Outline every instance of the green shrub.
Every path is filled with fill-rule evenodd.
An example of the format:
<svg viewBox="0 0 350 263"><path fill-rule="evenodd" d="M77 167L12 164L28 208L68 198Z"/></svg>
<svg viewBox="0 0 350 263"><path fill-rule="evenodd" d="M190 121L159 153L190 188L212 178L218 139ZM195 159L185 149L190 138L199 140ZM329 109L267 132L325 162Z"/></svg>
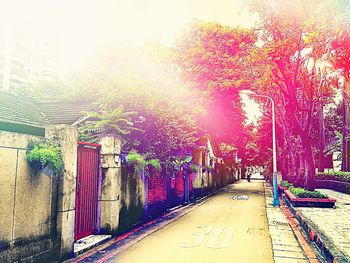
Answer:
<svg viewBox="0 0 350 263"><path fill-rule="evenodd" d="M195 164L191 164L190 166L189 164L189 171L192 173L198 173L199 169L199 166Z"/></svg>
<svg viewBox="0 0 350 263"><path fill-rule="evenodd" d="M343 172L339 171L341 172L320 172L316 174L318 180L319 179L328 180L332 180L346 182L350 182L350 172Z"/></svg>
<svg viewBox="0 0 350 263"><path fill-rule="evenodd" d="M158 159L152 159L147 161L147 165L148 165L154 168L158 171L161 171L161 167L160 160Z"/></svg>
<svg viewBox="0 0 350 263"><path fill-rule="evenodd" d="M57 142L52 140L48 140L44 142L35 143L37 144L32 143L26 153L26 158L32 168L37 171L42 169L47 168L51 169L54 173L54 175L59 175L61 172L63 167L63 163L61 155L61 150Z"/></svg>
<svg viewBox="0 0 350 263"><path fill-rule="evenodd" d="M295 195L296 197L303 198L317 198L321 199L328 198L328 196L318 191L309 191L303 188L298 187L296 188L292 186L289 189L289 191Z"/></svg>
<svg viewBox="0 0 350 263"><path fill-rule="evenodd" d="M206 167L205 165L205 169L209 172L214 170L214 169L211 165L207 165Z"/></svg>
<svg viewBox="0 0 350 263"><path fill-rule="evenodd" d="M285 188L289 188L293 186L293 184L288 182L289 181L281 181L280 184L280 186Z"/></svg>
<svg viewBox="0 0 350 263"><path fill-rule="evenodd" d="M147 162L144 157L135 150L132 150L127 156L127 163L128 165L133 167L136 173L138 173L143 170L144 170L147 164Z"/></svg>

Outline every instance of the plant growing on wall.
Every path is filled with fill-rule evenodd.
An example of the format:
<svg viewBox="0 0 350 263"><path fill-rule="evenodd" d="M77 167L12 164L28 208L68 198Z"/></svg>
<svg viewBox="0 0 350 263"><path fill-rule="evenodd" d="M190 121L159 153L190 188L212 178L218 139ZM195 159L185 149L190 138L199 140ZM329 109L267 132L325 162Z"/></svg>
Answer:
<svg viewBox="0 0 350 263"><path fill-rule="evenodd" d="M192 160L193 157L191 156L186 156L182 158L179 158L179 157L174 160L173 161L173 167L176 171L180 171L182 169L180 168L185 168Z"/></svg>
<svg viewBox="0 0 350 263"><path fill-rule="evenodd" d="M63 163L61 153L61 149L57 141L51 140L47 140L42 142L30 144L28 149L26 153L26 158L32 168L37 171L41 170L45 168L51 169L55 175L59 175L61 172L63 167Z"/></svg>
<svg viewBox="0 0 350 263"><path fill-rule="evenodd" d="M188 168L189 168L189 172L194 173L198 173L199 169L199 166L195 164L190 164Z"/></svg>
<svg viewBox="0 0 350 263"><path fill-rule="evenodd" d="M128 166L133 168L136 173L138 173L143 170L144 170L147 164L147 162L144 157L135 150L132 150L127 156L127 162Z"/></svg>
<svg viewBox="0 0 350 263"><path fill-rule="evenodd" d="M161 171L161 166L160 161L161 160L153 158L155 159L146 160L145 156L142 155L135 150L132 150L127 156L126 158L128 166L134 170L137 173L141 172L142 170L148 172L149 172L149 169L154 169L158 171Z"/></svg>
<svg viewBox="0 0 350 263"><path fill-rule="evenodd" d="M161 167L160 160L158 159L150 159L152 160L148 160L147 163L148 166L153 168L154 169L158 171L161 171Z"/></svg>
<svg viewBox="0 0 350 263"><path fill-rule="evenodd" d="M205 169L209 172L210 172L214 170L213 166L209 165L208 165L204 167L206 168Z"/></svg>
<svg viewBox="0 0 350 263"><path fill-rule="evenodd" d="M120 105L114 108L114 107L107 105L101 105L100 110L96 111L85 112L88 119L84 126L80 127L80 139L86 141L91 141L95 142L97 137L100 135L113 134L122 136L127 135L133 130L140 130L133 127L134 123L131 121L131 117L137 113L135 111L127 112L124 110L124 106Z"/></svg>

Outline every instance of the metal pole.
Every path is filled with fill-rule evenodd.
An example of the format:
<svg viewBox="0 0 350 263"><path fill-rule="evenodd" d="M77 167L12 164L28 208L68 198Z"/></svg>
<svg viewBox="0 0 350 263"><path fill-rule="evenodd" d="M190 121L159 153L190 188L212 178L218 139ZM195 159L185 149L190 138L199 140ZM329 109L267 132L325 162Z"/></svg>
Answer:
<svg viewBox="0 0 350 263"><path fill-rule="evenodd" d="M276 144L275 125L275 110L274 101L269 97L270 101L271 99L272 107L272 134L273 152L273 187L274 191L273 198L273 206L279 206L278 193L277 184L278 186L277 175L277 167L276 148Z"/></svg>
<svg viewBox="0 0 350 263"><path fill-rule="evenodd" d="M255 94L250 94L253 96L263 97L267 98L271 101L272 105L272 136L273 160L273 206L279 206L278 193L278 188L277 171L277 167L276 148L276 144L275 125L275 106L274 102L272 98L268 96Z"/></svg>

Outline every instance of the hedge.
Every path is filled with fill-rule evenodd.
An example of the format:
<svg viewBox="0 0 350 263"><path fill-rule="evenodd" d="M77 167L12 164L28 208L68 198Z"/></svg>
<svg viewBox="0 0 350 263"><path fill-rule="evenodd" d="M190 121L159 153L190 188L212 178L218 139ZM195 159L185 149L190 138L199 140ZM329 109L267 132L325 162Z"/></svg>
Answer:
<svg viewBox="0 0 350 263"><path fill-rule="evenodd" d="M316 174L316 179L325 180L332 180L344 182L350 182L350 172L320 172Z"/></svg>
<svg viewBox="0 0 350 263"><path fill-rule="evenodd" d="M328 198L328 196L318 191L309 191L303 188L296 188L291 186L290 188L289 186L289 191L295 195L296 197L301 198L315 198L324 199Z"/></svg>

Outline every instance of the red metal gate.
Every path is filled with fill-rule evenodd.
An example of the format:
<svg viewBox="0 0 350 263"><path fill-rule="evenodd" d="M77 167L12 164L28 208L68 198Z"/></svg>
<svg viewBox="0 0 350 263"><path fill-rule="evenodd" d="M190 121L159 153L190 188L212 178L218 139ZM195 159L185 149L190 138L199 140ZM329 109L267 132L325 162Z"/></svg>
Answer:
<svg viewBox="0 0 350 263"><path fill-rule="evenodd" d="M82 142L78 142L78 165L77 176L76 199L75 228L74 239L78 240L89 235L97 233L97 219L98 215L97 213L98 203L99 171L100 145Z"/></svg>

